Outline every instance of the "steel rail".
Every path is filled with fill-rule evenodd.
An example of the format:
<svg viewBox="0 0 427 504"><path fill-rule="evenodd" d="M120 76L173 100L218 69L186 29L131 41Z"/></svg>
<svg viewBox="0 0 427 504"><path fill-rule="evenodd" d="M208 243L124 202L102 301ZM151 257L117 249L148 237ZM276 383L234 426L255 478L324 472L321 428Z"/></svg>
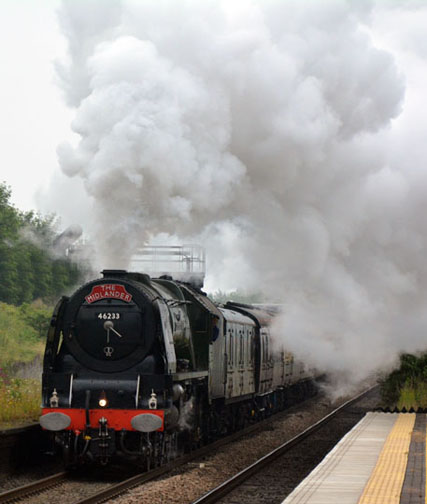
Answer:
<svg viewBox="0 0 427 504"><path fill-rule="evenodd" d="M178 467L186 464L197 458L205 456L218 449L218 448L247 435L257 430L261 430L267 424L278 418L277 414L267 419L238 432L214 442L179 458L165 465L145 473L134 476L115 485L112 485L105 489L80 500L73 504L99 504L106 501L111 498L116 497L137 486L157 478ZM285 451L298 443L330 420L342 410L363 397L377 386L374 386L365 391L348 401L303 432L272 452L274 457L278 457ZM207 498L212 499L214 495L223 484L199 499L193 504L202 503L214 502L233 489L228 490L220 495L214 500L201 500ZM281 412L288 415L292 409ZM259 460L266 460L269 454ZM240 483L236 483L233 487L238 485ZM286 446L285 450L282 446ZM247 477L253 473L251 472Z"/></svg>
<svg viewBox="0 0 427 504"><path fill-rule="evenodd" d="M160 477L167 473L200 457L204 457L215 451L219 448L248 435L252 433L263 429L269 424L283 416L289 415L295 409L301 406L304 403L298 403L289 408L282 411L232 434L217 440L176 459L162 466L141 474L136 475L80 500L73 504L99 504L106 501L111 498L116 497L137 486Z"/></svg>
<svg viewBox="0 0 427 504"><path fill-rule="evenodd" d="M191 504L212 504L217 502L252 476L267 466L322 427L335 417L342 411L361 399L379 385L375 385L347 401L320 420L293 438L284 443L247 467L218 486L196 500Z"/></svg>
<svg viewBox="0 0 427 504"><path fill-rule="evenodd" d="M217 449L238 439L263 428L274 419L277 419L277 414L254 425L252 425L243 430L239 431L193 451L185 455L181 456L166 464L144 473L138 474L98 492L76 502L73 504L98 504L106 501L111 498L119 495L130 489L155 479L175 469L192 461L197 458L206 456Z"/></svg>
<svg viewBox="0 0 427 504"><path fill-rule="evenodd" d="M70 473L64 472L60 472L53 475L19 487L0 493L0 503L4 504L5 503L21 499L29 495L43 491L55 486L66 479Z"/></svg>
<svg viewBox="0 0 427 504"><path fill-rule="evenodd" d="M167 473L200 457L204 457L221 447L252 433L263 429L267 425L283 416L288 416L292 411L302 406L303 402L294 405L267 418L223 438L217 440L176 459L162 466L140 474L131 477L116 484L111 485L99 492L93 494L74 503L75 504L97 504L122 494L128 490L142 484L155 479ZM20 499L33 493L41 492L55 486L70 476L70 472L62 472L26 485L0 493L0 504Z"/></svg>

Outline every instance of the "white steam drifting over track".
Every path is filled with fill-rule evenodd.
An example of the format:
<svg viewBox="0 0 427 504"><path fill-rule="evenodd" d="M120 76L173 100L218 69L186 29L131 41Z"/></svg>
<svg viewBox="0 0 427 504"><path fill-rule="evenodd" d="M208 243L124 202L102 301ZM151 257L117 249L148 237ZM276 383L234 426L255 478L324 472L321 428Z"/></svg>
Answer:
<svg viewBox="0 0 427 504"><path fill-rule="evenodd" d="M426 121L421 114L427 77L425 27L427 8L414 1L397 2L280 0L210 1L141 0L63 2L59 17L69 43L69 59L57 65L68 103L77 110L72 129L82 138L77 146L61 145L58 152L63 173L83 180L89 206L87 226L94 238L101 267L126 267L135 245L170 235L172 242L199 242L207 246L210 287L260 289L286 304L276 329L277 337L305 360L356 380L394 361L399 351L414 351L427 348L427 219Z"/></svg>

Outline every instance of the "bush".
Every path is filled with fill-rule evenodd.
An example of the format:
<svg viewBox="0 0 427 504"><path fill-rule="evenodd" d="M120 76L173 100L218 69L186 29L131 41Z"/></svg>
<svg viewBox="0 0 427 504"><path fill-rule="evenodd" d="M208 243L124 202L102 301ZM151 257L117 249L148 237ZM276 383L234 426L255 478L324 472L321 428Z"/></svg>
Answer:
<svg viewBox="0 0 427 504"><path fill-rule="evenodd" d="M40 381L36 380L27 380L16 378L11 378L5 370L0 368L0 426L5 427L16 425L17 420L24 422L37 421L41 411L40 407L41 387Z"/></svg>
<svg viewBox="0 0 427 504"><path fill-rule="evenodd" d="M11 304L18 305L25 303L30 303L36 299L42 298L50 302L56 299L79 282L81 277L81 270L65 256L65 251L60 253L56 250L55 245L58 235L58 219L53 215L45 217L33 212L21 212L10 203L11 191L4 183L0 183L0 275L2 288L0 292L0 301Z"/></svg>
<svg viewBox="0 0 427 504"><path fill-rule="evenodd" d="M23 318L27 324L35 330L40 338L45 338L49 327L53 309L42 302L43 301L38 300L30 304L26 303L20 306L19 310Z"/></svg>
<svg viewBox="0 0 427 504"><path fill-rule="evenodd" d="M393 405L397 404L400 396L401 390L405 381L402 377L401 370L395 370L386 378L380 381L381 391L381 397L383 402L387 405Z"/></svg>
<svg viewBox="0 0 427 504"><path fill-rule="evenodd" d="M20 422L36 421L40 413L41 391L40 379L24 379L14 376L15 372L22 374L24 368L28 368L28 363L32 363L36 370L31 376L36 376L41 372L40 364L44 349L45 338L40 337L45 329L47 314L51 310L40 303L18 307L0 302L0 425L5 428Z"/></svg>
<svg viewBox="0 0 427 504"><path fill-rule="evenodd" d="M0 347L2 350L0 353L0 367L7 368L17 362L24 363L31 362L35 357L43 355L44 346L44 342L40 337L39 331L29 324L23 315L20 308L0 302Z"/></svg>
<svg viewBox="0 0 427 504"><path fill-rule="evenodd" d="M396 406L399 408L405 407L406 409L422 407L427 407L427 353L416 356L411 354L402 354L400 357L400 367L392 372L384 379L380 381L381 389L381 396L384 404L391 407Z"/></svg>

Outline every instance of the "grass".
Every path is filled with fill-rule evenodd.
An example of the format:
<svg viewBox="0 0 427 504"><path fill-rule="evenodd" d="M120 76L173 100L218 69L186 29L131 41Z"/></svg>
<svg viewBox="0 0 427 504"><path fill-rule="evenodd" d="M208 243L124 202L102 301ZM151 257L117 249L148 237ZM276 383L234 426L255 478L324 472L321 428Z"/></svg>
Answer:
<svg viewBox="0 0 427 504"><path fill-rule="evenodd" d="M0 367L9 367L15 363L27 363L42 355L44 348L44 339L40 337L37 331L28 323L19 307L0 302Z"/></svg>
<svg viewBox="0 0 427 504"><path fill-rule="evenodd" d="M399 410L406 408L408 411L412 407L417 409L416 393L416 389L412 387L405 385L401 390L399 399L397 402L397 406Z"/></svg>
<svg viewBox="0 0 427 504"><path fill-rule="evenodd" d="M36 325L31 323L28 313L32 314L33 307L18 307L0 302L0 428L8 428L38 420L40 413L41 394L40 371L40 364L44 349L45 339L41 337ZM37 378L21 378L16 375L20 376L36 361L38 363L30 376L37 376Z"/></svg>
<svg viewBox="0 0 427 504"><path fill-rule="evenodd" d="M401 354L399 358L400 362L400 366L392 371L389 375L380 380L381 388L382 403L384 407L403 409L409 410L410 409L427 408L427 352L416 354Z"/></svg>
<svg viewBox="0 0 427 504"><path fill-rule="evenodd" d="M397 406L399 409L406 408L408 411L411 407L415 409L419 408L427 408L427 383L419 381L413 386L406 384L401 388L400 392L400 396L397 402Z"/></svg>
<svg viewBox="0 0 427 504"><path fill-rule="evenodd" d="M40 415L40 409L41 385L39 380L31 379L10 378L2 371L0 377L0 428L10 428L18 425L37 421Z"/></svg>

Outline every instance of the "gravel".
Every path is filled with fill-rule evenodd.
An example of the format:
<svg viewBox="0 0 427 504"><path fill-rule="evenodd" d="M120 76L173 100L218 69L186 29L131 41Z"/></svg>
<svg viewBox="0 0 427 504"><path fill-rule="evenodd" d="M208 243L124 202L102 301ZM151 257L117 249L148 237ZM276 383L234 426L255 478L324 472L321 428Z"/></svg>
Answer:
<svg viewBox="0 0 427 504"><path fill-rule="evenodd" d="M95 467L91 469L83 469L76 472L65 480L58 483L51 488L19 500L20 503L31 504L43 504L50 503L71 504L100 491L130 476L129 470L122 467L114 467L113 465L105 468L99 467Z"/></svg>
<svg viewBox="0 0 427 504"><path fill-rule="evenodd" d="M279 414L260 431L222 447L214 454L204 457L180 467L163 477L140 486L115 499L107 501L115 504L141 503L160 504L169 503L188 504L218 485L284 442L295 436L341 404L345 399L332 403L324 397L318 396ZM76 477L76 481L63 483L47 493L33 496L22 502L34 504L49 502L58 502L65 504L75 502L91 493L99 491L115 481L125 476L122 470L113 471L111 467L91 475L89 480ZM60 464L54 462L34 467L29 472L27 467L23 472L0 476L0 492L23 485L62 470ZM377 404L377 397L372 402L372 410Z"/></svg>
<svg viewBox="0 0 427 504"><path fill-rule="evenodd" d="M299 444L290 449L286 454L278 458L274 462L258 472L229 494L219 501L222 504L239 504L243 502L247 504L281 504L283 500L323 459L348 431L362 419L366 412L372 408L374 394L370 397L366 397L341 412Z"/></svg>
<svg viewBox="0 0 427 504"><path fill-rule="evenodd" d="M181 467L161 479L149 482L128 492L122 496L109 501L114 504L145 503L156 504L188 504L226 480L270 451L298 434L341 404L345 399L332 403L326 399L317 397L291 409L267 426L264 430L220 448L218 452ZM373 397L371 408L377 407L378 397Z"/></svg>
<svg viewBox="0 0 427 504"><path fill-rule="evenodd" d="M28 484L40 479L54 474L63 470L62 463L55 461L50 462L29 468L28 467L22 468L18 471L3 473L0 474L0 492L2 492Z"/></svg>

